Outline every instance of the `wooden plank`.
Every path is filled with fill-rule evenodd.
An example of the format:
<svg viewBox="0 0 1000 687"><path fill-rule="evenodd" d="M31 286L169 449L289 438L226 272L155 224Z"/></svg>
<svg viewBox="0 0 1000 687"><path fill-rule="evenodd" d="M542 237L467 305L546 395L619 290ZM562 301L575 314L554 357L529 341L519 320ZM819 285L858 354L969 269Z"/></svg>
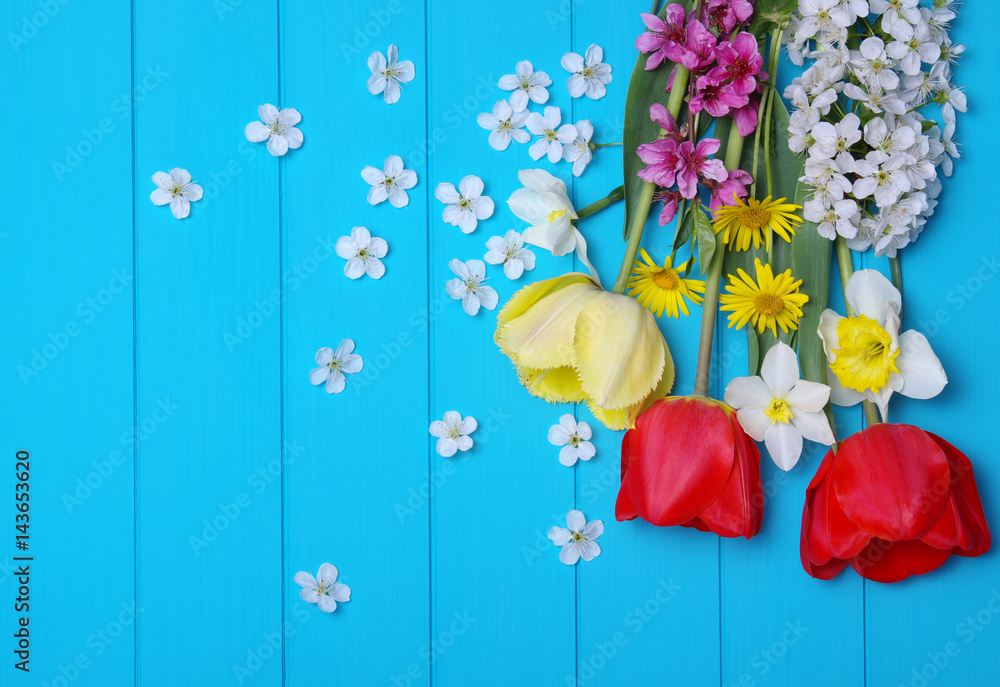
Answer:
<svg viewBox="0 0 1000 687"><path fill-rule="evenodd" d="M9 139L1 177L5 188L18 190L0 230L0 283L5 296L0 353L5 362L1 378L5 392L0 490L5 511L0 573L5 634L4 685L33 685L71 679L77 684L131 684L133 677L133 457L126 436L133 424L131 139L128 103L130 31L128 2L109 2L95 8L51 3L51 8L25 0L5 5L5 67L0 75L0 90L8 102L22 104L17 133ZM15 531L15 504L29 503L25 531ZM51 592L65 587L69 570L74 588L79 589L68 609L66 594ZM27 472L29 489L15 492L16 473ZM27 638L13 639L21 618L28 619ZM30 655L14 657L20 641L27 641ZM27 535L25 552L15 549L16 535ZM20 450L29 455L16 470ZM29 501L15 501L15 494L29 494ZM27 658L24 672L13 666Z"/></svg>
<svg viewBox="0 0 1000 687"><path fill-rule="evenodd" d="M300 286L286 283L285 396L285 436L308 448L286 468L286 603L289 632L286 681L289 685L329 683L367 685L428 685L430 669L424 647L429 642L429 572L427 484L428 383L426 158L419 158L419 143L425 139L425 89L429 75L424 54L424 3L393 0L350 4L282 0L283 98L303 114L304 145L284 160L285 274L303 273ZM384 276L377 281L365 276L353 282L344 275L345 260L333 255L327 259L315 251L349 232L358 225L388 242ZM299 569L315 572L324 560L336 565L354 596L330 617L304 605L291 578ZM380 168L389 154L398 154L419 178L404 208L366 203L369 187L359 175L366 164ZM343 338L353 339L365 365L339 396L309 384L308 375L319 347L336 347ZM375 49L385 54L391 42L398 46L400 59L415 62L416 76L393 106L367 91L367 58ZM328 647L328 659L317 660L316 647Z"/></svg>
<svg viewBox="0 0 1000 687"><path fill-rule="evenodd" d="M136 131L138 413L141 418L165 401L177 406L171 417L139 449L138 593L143 612L139 623L138 678L141 684L277 684L281 679L281 494L272 477L281 458L279 425L280 393L279 316L266 305L279 284L278 163L262 146L246 142L242 128L256 117L257 105L278 98L276 1L249 3L175 2L167 13L158 5L138 3L135 8L135 72L139 84L152 69L165 75L137 108ZM153 172L186 167L205 189L205 198L193 204L191 217L180 221L149 201Z"/></svg>

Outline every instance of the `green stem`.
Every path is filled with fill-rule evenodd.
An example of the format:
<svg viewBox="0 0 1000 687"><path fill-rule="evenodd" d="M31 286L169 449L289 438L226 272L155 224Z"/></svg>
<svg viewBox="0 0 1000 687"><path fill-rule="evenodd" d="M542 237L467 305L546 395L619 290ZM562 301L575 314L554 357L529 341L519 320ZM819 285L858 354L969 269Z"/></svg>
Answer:
<svg viewBox="0 0 1000 687"><path fill-rule="evenodd" d="M715 322L718 309L721 275L726 247L720 236L716 234L716 247L706 275L698 358L694 390L694 395L707 396L710 376L711 360ZM732 126L724 163L727 169L731 171L738 168L742 153L744 138L739 135L734 121ZM692 211L702 212L700 208L692 208Z"/></svg>
<svg viewBox="0 0 1000 687"><path fill-rule="evenodd" d="M846 289L847 283L853 273L853 268L851 251L844 238L838 235L835 242L839 269L844 296L846 313L848 317L855 317L854 312L848 301ZM879 411L875 404L868 400L863 400L862 404L867 427L881 422Z"/></svg>
<svg viewBox="0 0 1000 687"><path fill-rule="evenodd" d="M592 150L603 147L612 146L619 146L624 144L621 142L612 142L610 143L601 143L597 144L591 143L590 146Z"/></svg>
<svg viewBox="0 0 1000 687"><path fill-rule="evenodd" d="M577 218L581 219L597 212L624 198L624 186L619 186L611 191L607 196L577 211Z"/></svg>
<svg viewBox="0 0 1000 687"><path fill-rule="evenodd" d="M642 187L642 191L637 203L636 210L630 230L629 239L621 267L612 291L621 294L625 293L634 261L638 251L644 227L649 214L650 208L657 185L651 182L645 182ZM676 122L683 102L689 77L689 71L681 65L677 65L672 88L667 104L667 109Z"/></svg>
<svg viewBox="0 0 1000 687"><path fill-rule="evenodd" d="M890 266L891 278L893 284L898 291L902 294L902 278L901 267L898 254L897 256L889 259Z"/></svg>
<svg viewBox="0 0 1000 687"><path fill-rule="evenodd" d="M772 33L768 67L768 80L774 87L774 91L770 95L766 111L767 116L764 134L764 143L767 185L767 196L773 196L773 189L770 148L770 143L772 123L772 113L775 101L778 96L776 92L777 82L777 73L779 65L778 56L783 30L777 29Z"/></svg>

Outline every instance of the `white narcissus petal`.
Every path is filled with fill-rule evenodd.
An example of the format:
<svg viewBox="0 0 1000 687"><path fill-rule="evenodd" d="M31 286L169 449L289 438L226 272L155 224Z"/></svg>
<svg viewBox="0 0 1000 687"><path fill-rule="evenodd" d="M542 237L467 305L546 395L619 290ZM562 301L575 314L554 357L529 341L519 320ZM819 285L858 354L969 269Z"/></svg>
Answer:
<svg viewBox="0 0 1000 687"><path fill-rule="evenodd" d="M578 510L572 510L567 513L567 527L574 532L580 532L586 526L586 520L584 514Z"/></svg>
<svg viewBox="0 0 1000 687"><path fill-rule="evenodd" d="M798 462L802 449L802 436L792 424L788 423L777 422L771 426L765 435L764 440L765 445L772 459L779 468L786 471L790 470Z"/></svg>
<svg viewBox="0 0 1000 687"><path fill-rule="evenodd" d="M742 408L737 411L737 418L743 428L754 440L759 441L763 440L767 432L772 426L771 420L767 416L765 412L762 408Z"/></svg>
<svg viewBox="0 0 1000 687"><path fill-rule="evenodd" d="M782 342L778 342L767 352L761 367L761 377L771 391L773 396L780 399L785 397L799 379L799 368L797 358L793 348Z"/></svg>
<svg viewBox="0 0 1000 687"><path fill-rule="evenodd" d="M559 556L559 560L566 565L574 565L579 559L581 555L581 547L577 544L573 542L569 542L562 547Z"/></svg>
<svg viewBox="0 0 1000 687"><path fill-rule="evenodd" d="M556 546L562 546L569 542L571 538L571 532L565 528L557 526L553 526L548 533L547 536Z"/></svg>
<svg viewBox="0 0 1000 687"><path fill-rule="evenodd" d="M908 330L899 337L900 351L896 361L903 383L900 393L911 398L920 399L929 399L939 394L947 384L947 377L939 360L932 350L928 341L924 335L914 330Z"/></svg>
<svg viewBox="0 0 1000 687"><path fill-rule="evenodd" d="M246 125L245 130L245 136L248 141L253 142L261 142L267 139L270 135L270 131L269 127L259 121L253 121Z"/></svg>
<svg viewBox="0 0 1000 687"><path fill-rule="evenodd" d="M862 393L843 386L837 376L828 365L827 372L827 382L830 389L830 400L834 405L843 406L851 406L863 401L866 396Z"/></svg>
<svg viewBox="0 0 1000 687"><path fill-rule="evenodd" d="M858 315L864 315L878 321L879 324L884 326L888 312L891 308L897 316L900 312L901 306L901 297L899 292L886 277L876 270L866 269L854 272L848 280L845 290L846 299Z"/></svg>
<svg viewBox="0 0 1000 687"><path fill-rule="evenodd" d="M793 413L792 423L804 438L825 445L832 445L836 440L824 411L812 412L797 411Z"/></svg>
<svg viewBox="0 0 1000 687"><path fill-rule="evenodd" d="M567 467L574 466L579 457L576 448L567 444L561 448L558 459L561 464Z"/></svg>
<svg viewBox="0 0 1000 687"><path fill-rule="evenodd" d="M828 361L833 362L836 357L833 351L839 348L839 337L837 333L837 328L840 322L844 318L831 309L826 309L821 315L817 333L823 342L825 353Z"/></svg>
<svg viewBox="0 0 1000 687"><path fill-rule="evenodd" d="M829 400L830 394L830 387L824 384L803 380L799 380L785 398L791 408L809 412L818 412L823 410Z"/></svg>
<svg viewBox="0 0 1000 687"><path fill-rule="evenodd" d="M724 395L724 400L727 404L736 409L747 408L766 408L773 399L773 395L761 378L757 376L735 378L727 385Z"/></svg>

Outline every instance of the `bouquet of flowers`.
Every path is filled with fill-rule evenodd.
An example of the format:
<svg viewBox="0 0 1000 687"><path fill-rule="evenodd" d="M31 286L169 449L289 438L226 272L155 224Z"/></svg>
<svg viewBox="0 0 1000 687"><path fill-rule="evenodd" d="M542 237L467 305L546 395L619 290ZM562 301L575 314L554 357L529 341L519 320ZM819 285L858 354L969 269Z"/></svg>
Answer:
<svg viewBox="0 0 1000 687"><path fill-rule="evenodd" d="M495 339L529 392L554 403L585 403L606 427L624 430L616 517L752 538L761 526L763 506L758 441L784 471L796 465L805 439L831 446L806 492L800 546L803 567L812 576L828 580L849 565L866 578L889 583L938 568L950 555L979 556L992 542L969 459L945 440L911 425L888 423L888 404L894 393L925 400L940 394L948 378L923 334L901 330L901 274L898 251L917 240L958 157L954 137L957 113L966 110L965 95L952 83L952 68L965 49L948 37L957 2L946 0L683 0L644 14L625 110L623 186L591 206L575 212L563 183L542 170L525 171L510 208L530 224L523 241L562 254L578 249L587 267L585 239L573 222L624 197L626 249L620 272L608 291L592 273L572 273L526 286L500 311ZM693 395L670 397L675 367L656 319L689 316L692 305L703 308ZM728 313L728 327L747 330L750 375L730 380L722 400L708 396L715 323L719 312ZM660 226L674 225L673 252L656 260L640 246L652 207L657 206ZM864 406L868 428L838 439L829 403ZM870 251L890 258L892 281L873 269L854 271L852 253ZM826 308L835 255L847 312ZM784 54L801 72L781 94L776 85ZM590 123L574 160L591 159ZM580 58L581 91L596 68ZM554 120L550 140L561 140Z"/></svg>

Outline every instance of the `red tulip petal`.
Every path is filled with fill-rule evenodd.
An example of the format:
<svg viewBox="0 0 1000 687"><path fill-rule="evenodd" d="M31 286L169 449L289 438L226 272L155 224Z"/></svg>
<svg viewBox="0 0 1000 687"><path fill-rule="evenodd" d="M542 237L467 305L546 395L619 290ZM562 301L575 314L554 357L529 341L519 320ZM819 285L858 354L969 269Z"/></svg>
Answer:
<svg viewBox="0 0 1000 687"><path fill-rule="evenodd" d="M928 545L919 540L891 542L873 538L868 547L860 554L849 561L851 565L859 575L873 581L888 583L897 582L913 575L925 574L941 566L951 556L951 551L938 549Z"/></svg>
<svg viewBox="0 0 1000 687"><path fill-rule="evenodd" d="M620 488L615 507L615 516L617 521L634 520L638 515L629 494L628 485L623 483Z"/></svg>
<svg viewBox="0 0 1000 687"><path fill-rule="evenodd" d="M947 455L951 472L951 500L949 507L953 505L956 510L957 521L961 523L963 531L967 533L971 541L962 540L961 549L955 554L972 557L980 555L991 549L991 535L985 516L975 480L971 462L963 453L947 442L935 435L928 433Z"/></svg>
<svg viewBox="0 0 1000 687"><path fill-rule="evenodd" d="M861 529L845 515L835 497L831 479L820 477L827 475L838 458L831 451L825 456L817 474L820 479L817 486L809 488L804 511L802 537L807 544L807 551L805 561L815 566L823 566L832 560L841 559L846 560L859 554L867 545L871 538L870 534Z"/></svg>
<svg viewBox="0 0 1000 687"><path fill-rule="evenodd" d="M737 423L734 418L735 457L730 478L717 500L698 517L712 532L725 537L734 537L743 536L748 540L758 533L762 522L763 494L760 475L759 452L756 446Z"/></svg>
<svg viewBox="0 0 1000 687"><path fill-rule="evenodd" d="M630 438L635 430L629 430L625 432L622 442L621 455L621 481L624 483L629 460L630 442Z"/></svg>
<svg viewBox="0 0 1000 687"><path fill-rule="evenodd" d="M836 576L846 568L848 564L848 560L834 559L827 563L822 565L815 565L810 563L804 568L812 577L823 580L829 580Z"/></svg>
<svg viewBox="0 0 1000 687"><path fill-rule="evenodd" d="M942 518L928 533L921 537L921 541L936 548L944 550L955 548L962 550L971 548L973 541L972 532L964 526L957 502L953 496L949 496L949 500Z"/></svg>
<svg viewBox="0 0 1000 687"><path fill-rule="evenodd" d="M713 531L699 518L695 518L688 522L682 524L683 527L692 527L699 531L704 532L708 532Z"/></svg>
<svg viewBox="0 0 1000 687"><path fill-rule="evenodd" d="M950 472L946 455L926 432L910 425L891 425L880 423L854 434L841 444L830 474L835 496L845 514L857 525L875 537L890 541L903 541L917 539L925 534L941 519L948 502L942 495L948 495Z"/></svg>
<svg viewBox="0 0 1000 687"><path fill-rule="evenodd" d="M728 481L733 468L734 446L732 426L726 412L721 405L708 399L694 398L671 398L658 401L638 417L635 434L629 439L629 459L626 481L628 492L639 516L657 526L680 525L698 516L717 499Z"/></svg>

